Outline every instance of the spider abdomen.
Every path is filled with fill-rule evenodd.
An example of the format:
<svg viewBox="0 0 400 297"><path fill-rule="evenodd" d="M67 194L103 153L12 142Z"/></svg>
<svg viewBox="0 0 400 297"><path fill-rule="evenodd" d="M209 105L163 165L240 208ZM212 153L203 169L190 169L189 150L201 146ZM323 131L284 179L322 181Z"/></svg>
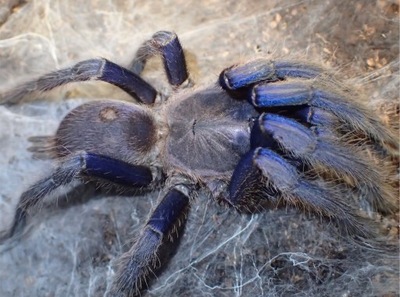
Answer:
<svg viewBox="0 0 400 297"><path fill-rule="evenodd" d="M231 173L242 155L250 149L250 119L258 114L256 110L246 101L232 99L227 93L218 88L214 88L206 90L202 90L183 98L170 98L172 102L168 109L168 118L169 134L166 141L166 160L168 165L198 176L214 176Z"/></svg>
<svg viewBox="0 0 400 297"><path fill-rule="evenodd" d="M111 101L95 101L78 106L65 117L58 128L55 139L57 157L62 157L78 151L84 151L109 156L132 163L141 164L146 161L157 140L156 126L153 117L144 109L136 105L121 102Z"/></svg>

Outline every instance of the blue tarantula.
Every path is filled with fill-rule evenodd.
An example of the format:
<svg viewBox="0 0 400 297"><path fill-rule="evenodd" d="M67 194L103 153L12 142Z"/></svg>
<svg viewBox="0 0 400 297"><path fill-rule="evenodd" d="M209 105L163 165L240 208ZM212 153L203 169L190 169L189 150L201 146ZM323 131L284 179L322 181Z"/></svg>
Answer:
<svg viewBox="0 0 400 297"><path fill-rule="evenodd" d="M77 181L82 183L91 182L102 188L111 188L121 192L135 189L152 190L163 185L164 194L151 214L132 248L122 256L111 292L111 296L132 296L139 292L159 267L161 254L167 245L178 237L178 231L185 222L191 201L200 188L219 201L224 201L240 212L255 212L267 207L283 204L300 207L332 220L348 234L365 238L373 235L369 222L358 213L348 200L355 192L364 196L374 210L384 213L397 212L396 199L383 171L364 153L365 147L382 158L397 154L398 147L397 138L367 110L351 100L354 94L350 89L340 88L333 74L319 65L291 60L270 61L259 59L223 70L216 84L194 90L188 73L183 49L175 33L162 31L156 33L140 47L128 70L105 59L94 59L82 61L71 67L50 73L2 95L0 104L13 104L34 93L47 91L72 82L99 80L118 86L140 102L134 103L111 100L93 101L77 107L64 118L54 136L33 137L31 151L38 155L44 154L58 161L58 167L23 193L17 206L13 224L3 239L12 238L23 230L27 218L34 208L61 186L72 186ZM140 76L148 60L155 55L161 55L167 78L173 89L172 96L162 96Z"/></svg>

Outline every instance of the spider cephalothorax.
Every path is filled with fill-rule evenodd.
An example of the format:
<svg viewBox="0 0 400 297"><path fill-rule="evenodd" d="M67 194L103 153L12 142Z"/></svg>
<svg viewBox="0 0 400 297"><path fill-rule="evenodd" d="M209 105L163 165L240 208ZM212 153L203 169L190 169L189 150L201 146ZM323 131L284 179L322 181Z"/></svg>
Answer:
<svg viewBox="0 0 400 297"><path fill-rule="evenodd" d="M287 204L302 207L335 221L344 230L353 235L366 237L372 235L371 231L348 200L354 192L362 192L372 209L387 214L397 210L393 191L386 181L385 171L376 166L363 151L364 147L382 159L395 154L398 149L397 139L367 110L351 101L352 91L338 86L333 75L318 65L290 60L270 61L259 59L225 69L221 74L217 83L207 87L193 89L186 67L185 57L177 36L170 32L158 32L141 46L129 70L104 59L87 60L65 69L51 73L3 95L0 103L9 104L35 92L43 92L71 82L91 80L100 80L116 85L137 99L140 103L105 100L94 101L77 107L64 118L54 136L33 137L32 152L59 160L59 164L47 177L39 181L22 194L8 238L20 232L30 211L59 187L69 185L74 181L91 181L102 187L113 187L121 191L136 189L151 190L164 184L165 193L152 213L132 248L123 256L111 293L130 296L140 291L152 271L158 268L161 251L168 242L176 238L178 227L184 224L195 189L202 188L215 198L222 200L240 211L258 211L269 205ZM157 91L139 76L147 60L153 56L161 54L169 83L173 86L173 93L167 98L158 96Z"/></svg>

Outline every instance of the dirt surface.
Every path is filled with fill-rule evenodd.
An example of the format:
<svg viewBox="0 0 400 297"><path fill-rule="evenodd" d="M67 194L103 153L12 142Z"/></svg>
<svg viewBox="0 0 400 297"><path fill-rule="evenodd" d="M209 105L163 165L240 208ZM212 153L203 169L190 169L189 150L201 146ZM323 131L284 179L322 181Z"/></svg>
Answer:
<svg viewBox="0 0 400 297"><path fill-rule="evenodd" d="M378 0L300 1L289 0L277 1L187 1L174 0L156 1L84 1L10 1L0 0L0 93L25 80L83 59L101 56L123 65L128 65L140 43L159 30L172 30L177 32L186 51L192 76L197 85L215 82L221 70L233 64L262 56L272 58L292 56L316 61L333 68L345 81L364 94L364 102L387 124L398 128L399 78L399 2ZM293 209L280 209L253 216L240 215L201 195L193 204L179 249L159 278L153 281L147 296L399 296L399 258L359 248L338 234L330 223ZM0 296L103 296L113 276L112 263L127 249L147 218L158 197L158 192L139 197L98 197L86 201L82 192L74 203L64 203L62 198L56 208L44 209L30 221L27 234L11 248L0 247ZM62 118L69 110L90 98L116 98L130 100L125 93L104 83L81 83L53 91L41 100L11 107L0 106L0 230L6 230L11 222L20 193L52 168L51 162L33 159L28 150L28 137L53 134ZM159 89L166 88L165 78L157 60L145 72L145 77ZM396 217L376 216L389 239L398 237L398 222Z"/></svg>

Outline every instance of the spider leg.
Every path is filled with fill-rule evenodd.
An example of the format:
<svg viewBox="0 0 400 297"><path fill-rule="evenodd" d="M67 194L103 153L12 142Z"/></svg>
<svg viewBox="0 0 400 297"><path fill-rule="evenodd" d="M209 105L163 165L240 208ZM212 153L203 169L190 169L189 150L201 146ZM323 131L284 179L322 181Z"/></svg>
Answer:
<svg viewBox="0 0 400 297"><path fill-rule="evenodd" d="M382 173L369 162L359 153L353 148L344 145L340 145L332 139L320 138L313 131L294 120L274 114L262 114L256 124L259 128L254 130L250 137L258 139L253 141L259 145L265 135L272 137L284 152L314 167L323 166L328 170L334 172L336 176L347 177L357 184L359 189L364 187L369 194L367 197L374 209L386 213L391 213L395 212L397 208L396 204L391 201L395 200L390 190L385 186L385 182L382 177ZM261 134L256 132L261 131Z"/></svg>
<svg viewBox="0 0 400 297"><path fill-rule="evenodd" d="M146 167L133 165L128 163L105 156L85 152L81 152L65 158L59 166L52 171L50 175L40 180L23 193L20 198L12 226L9 232L5 237L0 239L0 242L5 239L12 237L23 230L30 209L36 206L48 196L61 186L71 186L74 181L81 181L84 176L105 180L126 187L145 187L152 183L153 177L150 169Z"/></svg>
<svg viewBox="0 0 400 297"><path fill-rule="evenodd" d="M121 293L125 296L132 296L141 290L148 280L150 274L154 274L157 269L161 266L162 259L160 258L162 249L166 243L171 241L178 236L178 227L185 222L189 206L189 196L188 189L184 186L178 186L170 189L158 204L156 208L151 215L133 247L121 257L121 263L112 289L114 294Z"/></svg>
<svg viewBox="0 0 400 297"><path fill-rule="evenodd" d="M152 104L155 99L157 94L156 90L139 76L131 71L105 59L100 58L86 60L79 62L71 67L66 68L46 74L35 80L30 81L12 90L0 95L0 104L15 104L25 97L39 93L49 91L57 87L65 85L74 82L79 82L93 80L103 81L115 85L143 103Z"/></svg>
<svg viewBox="0 0 400 297"><path fill-rule="evenodd" d="M219 78L219 83L225 90L232 91L251 86L256 83L281 80L288 77L301 78L306 78L310 79L318 76L327 71L320 66L310 63L306 63L291 61L280 60L276 61L272 61L265 59L257 59L245 64L233 66L222 71Z"/></svg>
<svg viewBox="0 0 400 297"><path fill-rule="evenodd" d="M174 32L160 31L154 34L151 39L144 42L137 51L134 59L129 67L136 74L140 75L149 59L157 55L161 55L169 83L174 86L179 86L189 78L183 49L177 36Z"/></svg>
<svg viewBox="0 0 400 297"><path fill-rule="evenodd" d="M364 237L369 237L371 232L362 223L363 220L355 214L355 210L344 201L344 193L323 181L318 182L308 180L297 172L296 168L290 164L282 157L271 150L264 148L257 148L244 155L233 173L229 187L229 198L227 198L228 203L240 210L255 206L260 203L260 199L266 199L270 204L277 205L281 199L289 205L302 207L328 218L333 219L339 223L339 227L351 234L360 235Z"/></svg>

